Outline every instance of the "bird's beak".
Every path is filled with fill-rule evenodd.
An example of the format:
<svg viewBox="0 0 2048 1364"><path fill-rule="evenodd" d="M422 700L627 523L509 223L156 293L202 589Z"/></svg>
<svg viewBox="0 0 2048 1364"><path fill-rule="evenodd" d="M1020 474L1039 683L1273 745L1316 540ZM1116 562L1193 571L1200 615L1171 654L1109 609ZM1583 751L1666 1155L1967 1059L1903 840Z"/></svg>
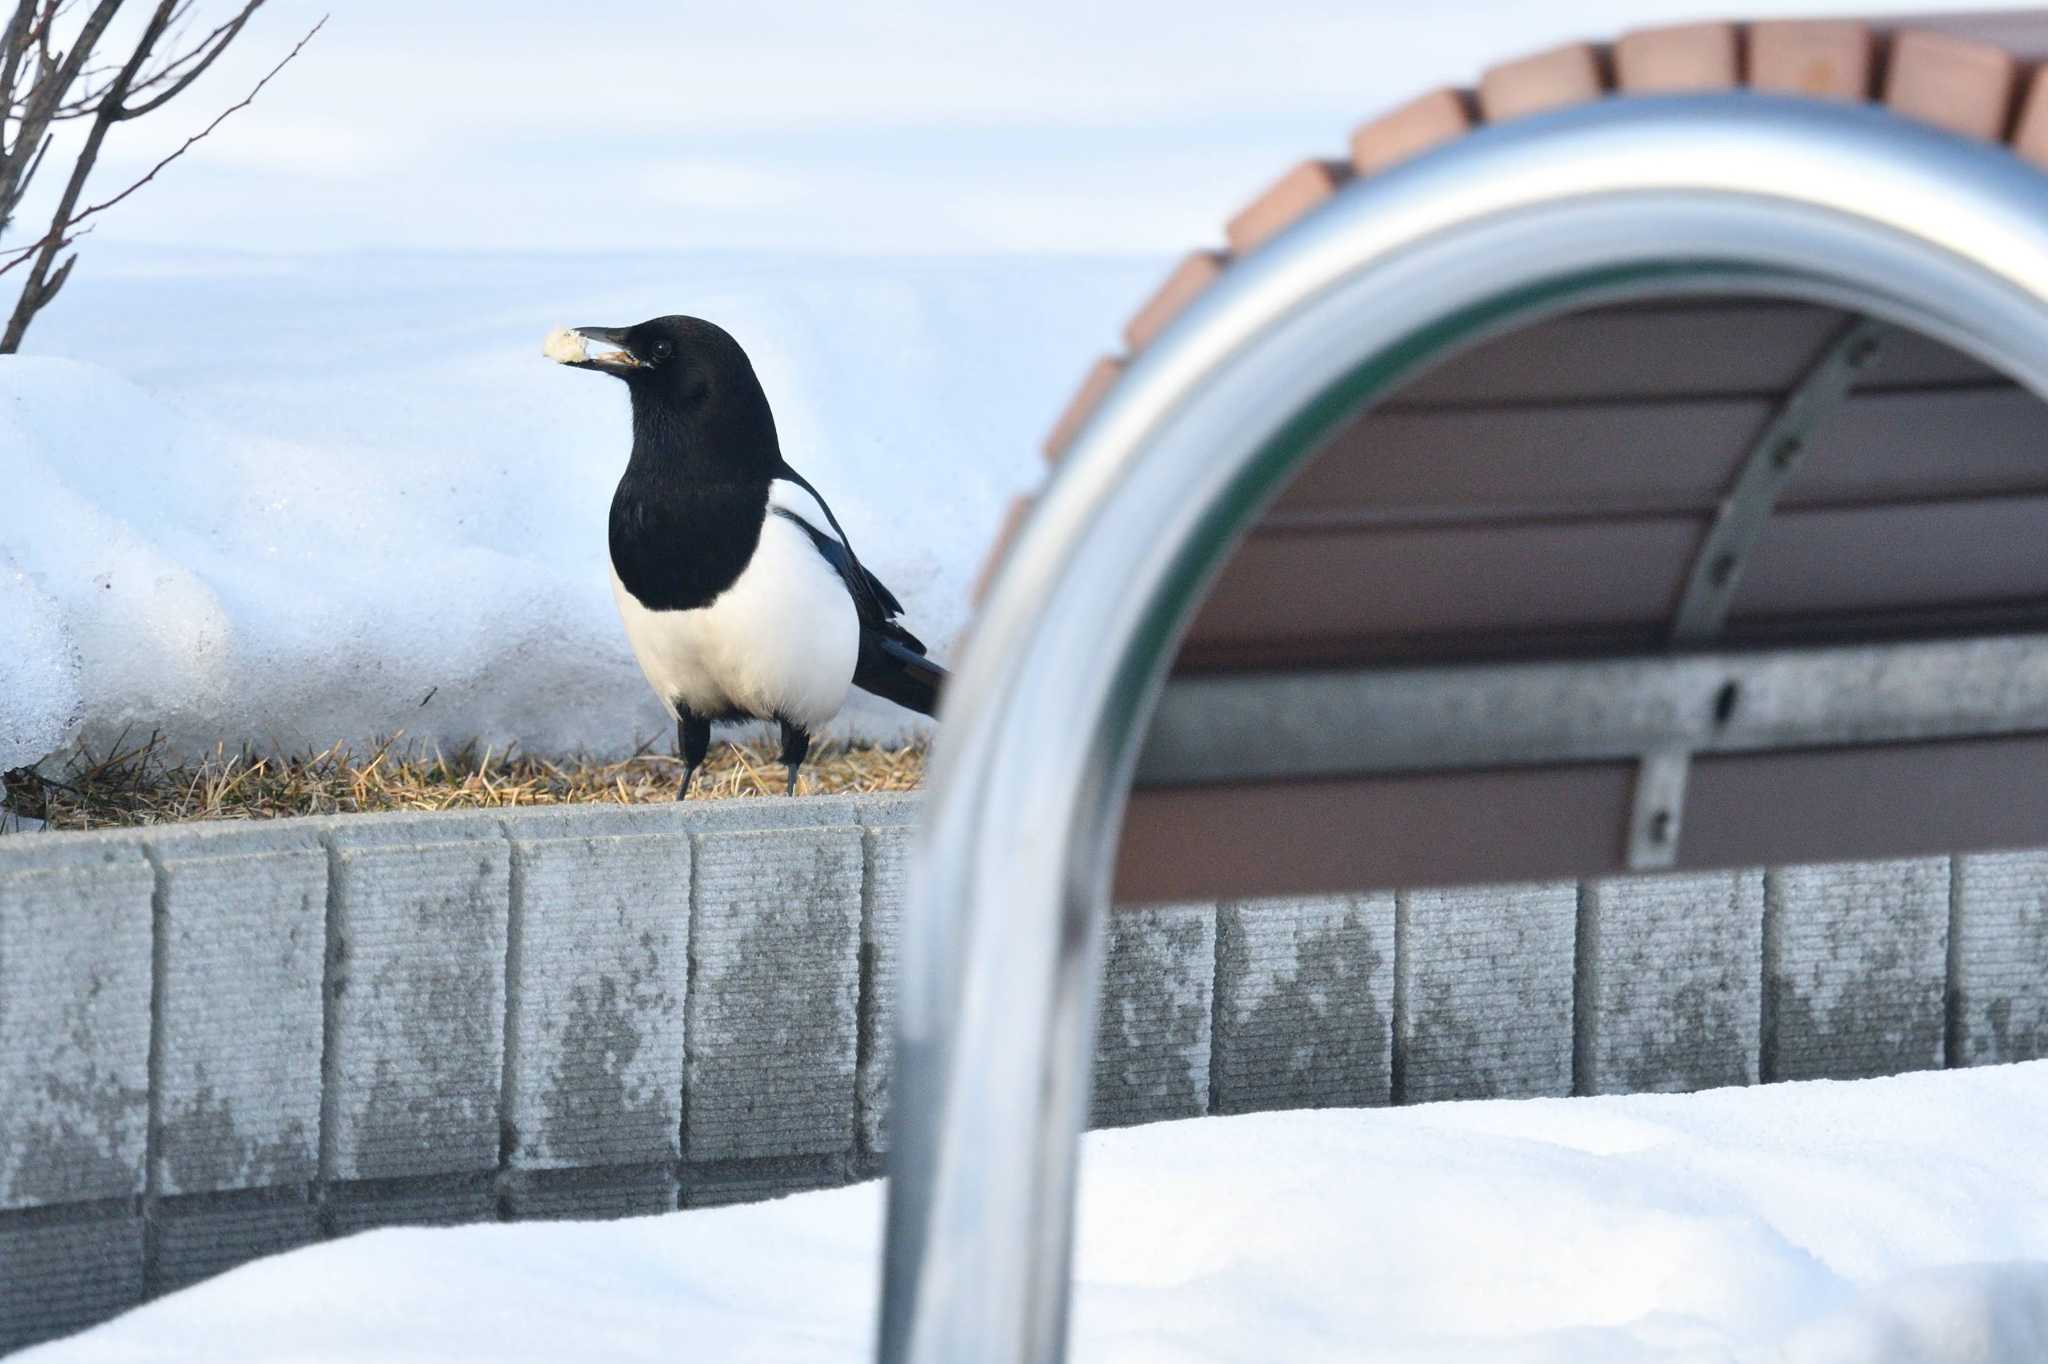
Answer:
<svg viewBox="0 0 2048 1364"><path fill-rule="evenodd" d="M543 352L547 358L572 367L600 370L622 375L640 367L641 363L631 351L626 340L627 328L577 327L553 331L545 341Z"/></svg>

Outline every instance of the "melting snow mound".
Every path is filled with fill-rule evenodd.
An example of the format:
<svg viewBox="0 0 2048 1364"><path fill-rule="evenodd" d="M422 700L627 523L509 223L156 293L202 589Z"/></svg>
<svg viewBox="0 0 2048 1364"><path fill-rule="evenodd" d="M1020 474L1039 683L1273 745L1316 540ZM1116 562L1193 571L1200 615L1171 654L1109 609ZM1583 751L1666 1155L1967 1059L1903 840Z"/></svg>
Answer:
<svg viewBox="0 0 2048 1364"><path fill-rule="evenodd" d="M1090 1134L1084 1147L1072 1359L1115 1364L2027 1364L2048 1358L2048 1061L1845 1083L1784 1084L1690 1095L1471 1103L1210 1118ZM584 1359L621 1363L675 1359L678 1341L697 1359L847 1364L870 1358L882 1208L879 1184L766 1203L609 1223L543 1223L373 1232L246 1266L23 1359L25 1364L318 1358L331 1364Z"/></svg>

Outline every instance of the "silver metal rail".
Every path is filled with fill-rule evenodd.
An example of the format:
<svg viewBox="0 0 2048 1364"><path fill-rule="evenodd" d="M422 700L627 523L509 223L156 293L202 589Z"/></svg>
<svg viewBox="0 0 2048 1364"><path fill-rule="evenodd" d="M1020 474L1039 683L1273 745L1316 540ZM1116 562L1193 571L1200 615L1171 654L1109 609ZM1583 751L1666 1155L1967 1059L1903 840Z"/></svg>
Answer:
<svg viewBox="0 0 2048 1364"><path fill-rule="evenodd" d="M1138 772L1141 781L1162 785L1630 760L1651 752L1734 753L2048 732L2048 635L2030 635L1576 660L1410 667L1269 675L1237 674L1172 682L1153 715Z"/></svg>
<svg viewBox="0 0 2048 1364"><path fill-rule="evenodd" d="M915 1364L1059 1360L1065 1347L1077 1141L1087 1110L1098 963L1113 849L1140 742L1184 622L1238 536L1327 432L1421 367L1486 337L1574 307L1662 293L1773 294L1845 306L1940 338L2048 394L2048 179L2008 155L1866 109L1746 95L1616 100L1487 129L1388 174L1356 184L1233 269L1140 357L1067 457L993 587L947 699L903 931L881 1358Z"/></svg>

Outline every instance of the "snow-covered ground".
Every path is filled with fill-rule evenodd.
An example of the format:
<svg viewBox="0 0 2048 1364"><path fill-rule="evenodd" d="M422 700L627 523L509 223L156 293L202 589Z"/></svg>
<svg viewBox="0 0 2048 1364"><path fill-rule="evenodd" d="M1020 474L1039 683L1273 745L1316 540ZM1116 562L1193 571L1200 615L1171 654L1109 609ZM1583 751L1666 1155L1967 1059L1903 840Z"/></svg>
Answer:
<svg viewBox="0 0 2048 1364"><path fill-rule="evenodd" d="M516 256L355 253L284 257L106 247L33 332L33 355L0 358L0 639L0 771L82 739L101 746L129 725L187 750L252 741L292 750L391 735L551 752L621 753L666 727L625 646L608 587L604 516L629 443L624 386L542 360L541 339L554 325L622 324L673 311L717 319L748 347L774 404L786 456L828 496L863 556L905 601L912 626L945 658L967 615L970 581L1010 496L1040 478L1039 438L1097 341L1161 266L1155 257ZM891 736L914 716L872 701L850 715L861 733Z"/></svg>
<svg viewBox="0 0 2048 1364"><path fill-rule="evenodd" d="M1083 1177L1074 1358L1123 1364L1354 1361L1451 1364L2031 1364L2048 1356L2048 1062L1851 1083L1812 1083L1679 1096L1480 1103L1206 1119L1090 1135ZM454 1361L857 1361L870 1349L881 1209L879 1185L628 1222L381 1231L248 1266L78 1337L22 1356L24 1364L175 1360L450 1364Z"/></svg>

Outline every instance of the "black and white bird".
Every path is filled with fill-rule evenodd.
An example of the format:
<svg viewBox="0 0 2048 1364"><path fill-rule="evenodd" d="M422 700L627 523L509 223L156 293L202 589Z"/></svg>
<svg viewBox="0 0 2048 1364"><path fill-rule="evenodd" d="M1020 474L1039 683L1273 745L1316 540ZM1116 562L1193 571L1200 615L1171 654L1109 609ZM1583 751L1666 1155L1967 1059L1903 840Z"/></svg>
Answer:
<svg viewBox="0 0 2048 1364"><path fill-rule="evenodd" d="M668 315L625 328L581 327L551 333L543 350L550 360L622 378L630 392L633 440L630 457L610 507L609 544L615 598L638 665L676 722L684 773L677 799L683 798L706 754L713 721L757 720L778 722L791 795L814 732L833 718L854 686L929 716L947 674L926 657L926 646L897 621L903 608L886 586L864 568L824 498L783 458L769 402L743 349L725 330L699 318Z"/></svg>

